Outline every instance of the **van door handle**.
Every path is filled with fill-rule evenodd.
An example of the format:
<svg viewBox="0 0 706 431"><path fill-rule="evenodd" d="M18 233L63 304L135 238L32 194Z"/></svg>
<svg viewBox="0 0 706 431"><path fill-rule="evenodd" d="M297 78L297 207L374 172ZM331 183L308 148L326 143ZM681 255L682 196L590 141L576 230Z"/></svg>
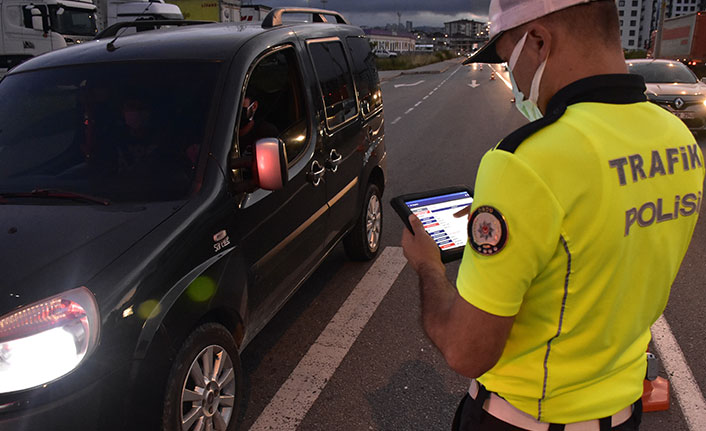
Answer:
<svg viewBox="0 0 706 431"><path fill-rule="evenodd" d="M335 150L337 149L332 149L328 158L325 163L327 169L334 173L337 171L338 167L342 160L342 156Z"/></svg>
<svg viewBox="0 0 706 431"><path fill-rule="evenodd" d="M320 184L321 180L325 173L325 168L316 160L314 160L311 165L310 171L308 175L308 179L315 187Z"/></svg>

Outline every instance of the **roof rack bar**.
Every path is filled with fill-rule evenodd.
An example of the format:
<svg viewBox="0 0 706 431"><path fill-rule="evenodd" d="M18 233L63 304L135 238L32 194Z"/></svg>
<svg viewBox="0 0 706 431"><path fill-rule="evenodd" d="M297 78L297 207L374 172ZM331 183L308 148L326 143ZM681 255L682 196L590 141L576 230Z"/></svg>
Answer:
<svg viewBox="0 0 706 431"><path fill-rule="evenodd" d="M211 24L215 22L211 21L183 20L161 20L140 19L133 21L125 21L116 23L106 28L95 36L94 39L109 38L115 36L121 28L134 27L139 31L149 30L159 28L162 26L182 26L206 24Z"/></svg>
<svg viewBox="0 0 706 431"><path fill-rule="evenodd" d="M312 14L313 18L313 22L318 22L325 23L332 22L326 17L334 17L337 24L350 24L344 16L338 12L329 10L308 8L303 8L290 7L286 8L277 8L270 11L263 21L262 28L271 28L283 25L282 17L286 12L291 14L295 13Z"/></svg>

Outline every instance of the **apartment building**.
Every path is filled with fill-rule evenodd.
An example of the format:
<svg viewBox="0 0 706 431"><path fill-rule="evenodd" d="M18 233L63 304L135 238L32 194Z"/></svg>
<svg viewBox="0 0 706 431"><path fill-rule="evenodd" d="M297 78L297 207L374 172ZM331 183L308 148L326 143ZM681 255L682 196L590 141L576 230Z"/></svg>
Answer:
<svg viewBox="0 0 706 431"><path fill-rule="evenodd" d="M657 30L660 17L662 4L664 4L665 18L676 17L706 9L706 0L616 0L619 16L622 45L624 49L645 49L649 48L652 32Z"/></svg>
<svg viewBox="0 0 706 431"><path fill-rule="evenodd" d="M453 21L444 23L445 29L445 34L451 35L458 34L462 34L469 37L482 37L487 35L487 23L473 20L461 19L462 20Z"/></svg>

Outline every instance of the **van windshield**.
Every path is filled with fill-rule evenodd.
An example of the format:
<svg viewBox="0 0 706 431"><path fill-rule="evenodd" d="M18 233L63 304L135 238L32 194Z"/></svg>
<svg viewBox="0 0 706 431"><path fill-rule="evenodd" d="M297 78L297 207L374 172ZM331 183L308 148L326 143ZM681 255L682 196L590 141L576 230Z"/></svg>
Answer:
<svg viewBox="0 0 706 431"><path fill-rule="evenodd" d="M205 144L206 126L213 103L215 84L220 65L213 62L150 62L126 63L84 65L33 71L6 76L0 83L0 164L0 193L19 193L42 189L58 189L104 197L114 202L141 202L185 199L194 188L201 147Z"/></svg>

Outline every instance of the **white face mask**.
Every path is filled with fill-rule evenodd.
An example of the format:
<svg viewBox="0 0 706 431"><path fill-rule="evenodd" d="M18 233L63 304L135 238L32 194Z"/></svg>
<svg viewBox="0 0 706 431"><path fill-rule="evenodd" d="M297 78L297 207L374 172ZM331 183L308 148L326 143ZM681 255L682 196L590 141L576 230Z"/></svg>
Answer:
<svg viewBox="0 0 706 431"><path fill-rule="evenodd" d="M518 42L514 48L508 63L515 101L516 108L520 111L521 114L531 121L537 120L543 117L541 110L537 107L537 102L539 95L539 88L548 58L541 63L534 75L531 86L529 99L525 99L524 94L520 91L512 73L525 44L528 35L526 32L523 37Z"/></svg>

